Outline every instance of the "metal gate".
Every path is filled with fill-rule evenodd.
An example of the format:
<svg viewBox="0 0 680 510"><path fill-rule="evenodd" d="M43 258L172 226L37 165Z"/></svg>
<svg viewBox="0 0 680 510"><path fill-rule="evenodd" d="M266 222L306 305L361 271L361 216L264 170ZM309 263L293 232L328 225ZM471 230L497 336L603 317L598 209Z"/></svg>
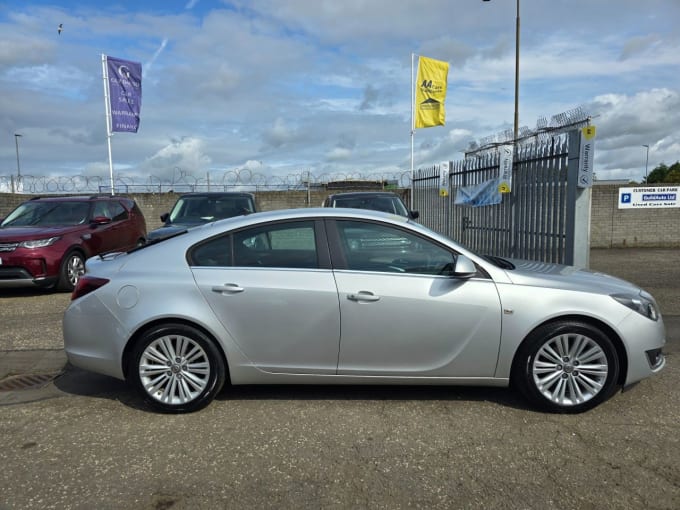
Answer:
<svg viewBox="0 0 680 510"><path fill-rule="evenodd" d="M448 197L440 197L440 166L417 170L413 180L414 208L420 212L420 223L459 242L478 253L507 257L568 264L580 263L587 266L588 257L575 254L576 250L588 250L576 241L577 228L589 228L590 190L577 189L576 179L578 170L579 131L572 132L554 137L546 142L522 146L514 151L512 173L512 192L503 194L500 204L476 207L455 205L454 201L460 187L475 185L499 177L500 155L498 151L487 152L476 156L467 155L466 159L449 163ZM576 203L582 191L587 191L588 225L584 226L576 215Z"/></svg>

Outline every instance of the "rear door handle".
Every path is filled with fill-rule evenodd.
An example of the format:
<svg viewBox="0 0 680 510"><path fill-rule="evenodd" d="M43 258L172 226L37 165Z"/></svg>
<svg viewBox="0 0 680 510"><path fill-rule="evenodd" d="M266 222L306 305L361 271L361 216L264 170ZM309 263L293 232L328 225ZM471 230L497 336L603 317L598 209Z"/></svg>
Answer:
<svg viewBox="0 0 680 510"><path fill-rule="evenodd" d="M221 286L216 286L212 287L212 291L217 293L224 294L234 294L242 292L246 289L236 284L232 283L228 283Z"/></svg>
<svg viewBox="0 0 680 510"><path fill-rule="evenodd" d="M374 302L380 300L380 296L375 296L372 292L366 291L360 291L355 294L348 294L347 297L350 300L360 302Z"/></svg>

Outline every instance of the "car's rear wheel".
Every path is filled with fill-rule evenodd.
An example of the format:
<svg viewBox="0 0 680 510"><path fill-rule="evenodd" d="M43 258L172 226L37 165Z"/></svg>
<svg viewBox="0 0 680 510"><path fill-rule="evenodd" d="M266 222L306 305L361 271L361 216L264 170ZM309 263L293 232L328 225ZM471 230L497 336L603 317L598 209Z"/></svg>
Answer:
<svg viewBox="0 0 680 510"><path fill-rule="evenodd" d="M165 324L152 328L143 335L135 346L128 371L130 381L152 407L163 412L174 413L183 413L197 411L208 405L223 387L226 377L226 370L224 360L214 342L200 330L184 324Z"/></svg>
<svg viewBox="0 0 680 510"><path fill-rule="evenodd" d="M576 413L591 409L611 396L617 386L619 370L619 362L615 348L610 339L600 330L588 324L574 321L562 321L541 326L529 336L519 350L515 363L513 378L520 391L533 403L539 407L554 412Z"/></svg>
<svg viewBox="0 0 680 510"><path fill-rule="evenodd" d="M85 271L85 258L79 251L71 251L63 258L60 270L59 279L57 285L57 290L71 291L74 289L80 277Z"/></svg>

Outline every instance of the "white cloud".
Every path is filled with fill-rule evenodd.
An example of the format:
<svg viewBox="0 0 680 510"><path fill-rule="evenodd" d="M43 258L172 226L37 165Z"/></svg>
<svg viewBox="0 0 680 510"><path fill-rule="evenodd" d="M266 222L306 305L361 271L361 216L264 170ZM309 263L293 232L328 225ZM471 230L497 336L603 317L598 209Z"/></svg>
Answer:
<svg viewBox="0 0 680 510"><path fill-rule="evenodd" d="M180 172L224 172L240 168L263 173L408 171L410 164L411 52L451 62L446 127L418 130L415 136L417 164L429 165L461 157L468 143L513 127L515 2L410 2L347 0L237 0L207 3L194 0L157 10L154 3L105 5L86 0L69 8L49 7L28 0L0 13L0 176L11 172L15 165L12 132L23 132L22 165L35 174L69 173L82 174L107 169L100 53L145 63L141 128L137 134L118 134L112 139L114 165L128 174L175 176ZM578 0L552 2L523 0L520 78L520 125L534 126L537 120L584 104L598 127L596 170L599 175L641 175L641 144L650 144L650 165L678 160L678 68L680 64L680 4L675 0ZM64 22L65 31L58 36L55 21Z"/></svg>

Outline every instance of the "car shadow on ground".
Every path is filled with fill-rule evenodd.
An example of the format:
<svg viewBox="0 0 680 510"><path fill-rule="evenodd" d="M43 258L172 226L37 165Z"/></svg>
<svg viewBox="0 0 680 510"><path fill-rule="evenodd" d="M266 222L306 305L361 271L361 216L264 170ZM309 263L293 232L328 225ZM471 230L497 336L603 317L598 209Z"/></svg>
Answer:
<svg viewBox="0 0 680 510"><path fill-rule="evenodd" d="M508 388L456 386L434 386L390 385L379 386L365 385L241 385L235 386L227 385L216 398L215 402L246 401L281 401L285 400L302 401L356 401L375 402L396 401L485 402L526 411L533 410L519 394ZM110 377L93 373L68 365L63 372L54 382L55 387L63 393L71 395L113 400L140 411L154 412L151 408L126 382Z"/></svg>

